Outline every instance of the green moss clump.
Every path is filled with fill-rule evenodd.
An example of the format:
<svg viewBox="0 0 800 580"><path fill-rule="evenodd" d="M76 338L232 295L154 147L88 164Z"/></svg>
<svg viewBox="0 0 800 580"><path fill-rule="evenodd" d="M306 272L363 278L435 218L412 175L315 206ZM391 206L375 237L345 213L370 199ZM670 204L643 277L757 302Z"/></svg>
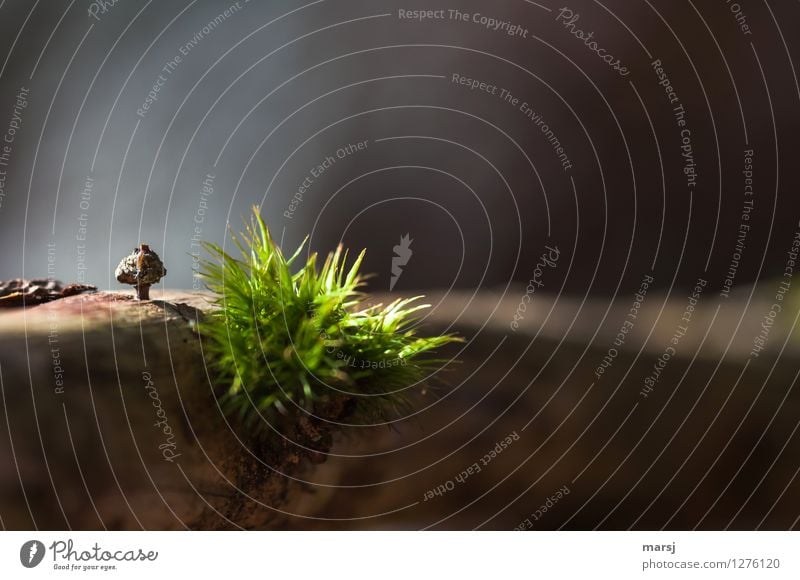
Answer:
<svg viewBox="0 0 800 580"><path fill-rule="evenodd" d="M347 268L348 253L340 247L327 256L321 268L317 269L317 255L313 253L301 267L296 266L305 241L290 258L284 258L255 206L253 218L240 235L231 236L242 257L234 258L214 243L203 244L211 258L201 262L201 273L218 308L199 326L215 380L222 388L220 403L224 411L254 428L274 422L277 413L288 414L302 409L310 411L332 400L355 400L355 415L385 418L409 401L403 392L427 378L444 361L429 356L437 348L460 339L452 335L420 337L410 327L418 311L429 306L415 303L420 297L396 300L387 305L364 306L365 296L358 291L363 279L358 273L365 251Z"/></svg>

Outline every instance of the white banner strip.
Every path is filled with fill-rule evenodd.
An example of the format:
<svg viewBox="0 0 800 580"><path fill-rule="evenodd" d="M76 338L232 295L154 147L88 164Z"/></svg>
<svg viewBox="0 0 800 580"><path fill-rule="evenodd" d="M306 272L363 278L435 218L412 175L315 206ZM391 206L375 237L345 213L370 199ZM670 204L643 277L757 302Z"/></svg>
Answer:
<svg viewBox="0 0 800 580"><path fill-rule="evenodd" d="M471 579L544 577L549 578L694 578L769 579L800 578L800 535L782 532L73 532L7 532L0 534L0 578L88 577L95 578L167 578L170 574L201 573L203 578L233 578L235 574L254 573L267 578L384 579L435 578Z"/></svg>

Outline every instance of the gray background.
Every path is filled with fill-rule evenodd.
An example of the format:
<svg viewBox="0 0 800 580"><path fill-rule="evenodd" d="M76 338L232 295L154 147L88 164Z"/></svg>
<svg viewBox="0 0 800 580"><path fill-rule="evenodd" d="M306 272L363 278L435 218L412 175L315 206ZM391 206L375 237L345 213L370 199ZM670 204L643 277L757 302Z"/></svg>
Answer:
<svg viewBox="0 0 800 580"><path fill-rule="evenodd" d="M654 270L658 286L690 286L703 271L715 286L723 280L736 241L742 197L742 152L746 147L738 96L756 159L756 206L737 284L780 272L796 223L798 92L789 59L799 50L790 28L800 12L795 2L744 4L751 35L742 34L726 3L573 1L569 6L582 15L579 24L630 68L630 77L620 78L554 20L557 13L522 0L498 3L460 2L458 8L507 20L529 29L528 38L512 37L473 23L448 20L419 23L398 19L398 9L452 7L424 2L248 2L203 38L169 77L143 120L136 114L165 64L230 2L120 0L96 20L86 13L92 3L6 0L0 6L0 53L6 56L0 79L0 134L5 132L19 87L30 87L30 102L15 142L0 219L0 278L46 276L48 243L55 244L55 276L69 282L79 278L76 240L82 187L88 175L96 181L87 214L86 280L106 289L119 287L110 274L120 257L142 240L161 253L169 269L166 286L192 288L192 234L206 173L216 174L200 238L223 243L228 222L237 229L252 204L261 204L276 237L291 249L310 232L312 248L325 252L341 240L353 248L367 247L373 289L388 290L393 246L409 232L414 253L395 289L404 292L417 287L489 287L527 281L545 243L557 243L571 266L552 274L552 291L604 293L636 288L643 272ZM671 112L642 45L664 64L688 114L701 181L690 202L681 171L680 140ZM496 97L450 83L455 72L507 88L542 114L567 150L575 169L565 174L544 135L515 108ZM368 149L339 161L312 185L291 221L282 214L310 169L341 146L369 139ZM399 136L427 137L378 142L374 140Z"/></svg>

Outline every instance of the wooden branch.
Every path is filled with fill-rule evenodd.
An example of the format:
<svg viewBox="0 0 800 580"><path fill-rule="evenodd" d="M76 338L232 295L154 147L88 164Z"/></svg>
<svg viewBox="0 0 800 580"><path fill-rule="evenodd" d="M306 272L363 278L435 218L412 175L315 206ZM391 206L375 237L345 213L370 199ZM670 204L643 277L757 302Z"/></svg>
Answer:
<svg viewBox="0 0 800 580"><path fill-rule="evenodd" d="M219 411L203 356L201 341L194 330L198 319L209 306L203 294L154 293L156 300L138 303L130 293L102 292L70 297L32 308L7 310L0 317L0 391L3 410L0 446L0 518L8 529L101 529L266 528L284 525L281 509L296 486L291 478L312 463L322 461L332 442L326 427L306 418L297 422L285 437L275 433L266 444L236 430Z"/></svg>

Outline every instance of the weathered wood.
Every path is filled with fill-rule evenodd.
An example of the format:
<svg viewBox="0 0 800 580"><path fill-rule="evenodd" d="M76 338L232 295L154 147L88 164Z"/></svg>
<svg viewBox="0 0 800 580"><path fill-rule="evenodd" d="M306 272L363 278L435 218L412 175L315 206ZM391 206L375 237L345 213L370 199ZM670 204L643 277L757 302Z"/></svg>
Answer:
<svg viewBox="0 0 800 580"><path fill-rule="evenodd" d="M202 345L193 327L207 303L203 295L152 292L156 300L139 303L129 293L103 292L62 299L34 308L16 310L0 314L0 379L3 413L0 435L0 517L5 528L87 529L110 528L139 529L267 527L282 526L281 510L291 489L292 477L307 464L322 457L312 449L327 450L331 441L325 430L303 420L285 439L276 435L268 446L236 431L219 412L202 354ZM289 438L301 443L307 450L287 442Z"/></svg>
<svg viewBox="0 0 800 580"><path fill-rule="evenodd" d="M264 440L240 432L219 413L193 322L209 306L203 294L153 291L154 301L139 303L128 293L99 292L0 315L0 517L6 528L299 528L513 528L565 484L572 493L536 524L536 528L656 528L665 525L680 529L698 525L708 529L757 527L780 529L790 527L800 511L797 498L800 442L794 434L800 412L800 391L793 387L798 357L797 343L790 337L796 312L788 306L772 327L767 350L747 363L749 350L771 303L770 295L739 293L724 302L700 300L688 332L653 393L643 400L638 392L681 320L687 299L650 293L614 364L599 381L593 373L611 345L632 300L628 296L609 304L538 294L517 331L508 329L523 290L502 296L488 292L428 296L434 307L425 319L426 331L457 331L469 341L445 352L462 360L444 371L449 388L430 389L419 399L416 416L391 427L344 427L319 421L299 420L285 438L275 433ZM521 437L480 473L436 500L424 501L424 494L466 470L513 430ZM160 427L155 393L175 439L171 441ZM327 416L347 424L343 409L326 409Z"/></svg>

